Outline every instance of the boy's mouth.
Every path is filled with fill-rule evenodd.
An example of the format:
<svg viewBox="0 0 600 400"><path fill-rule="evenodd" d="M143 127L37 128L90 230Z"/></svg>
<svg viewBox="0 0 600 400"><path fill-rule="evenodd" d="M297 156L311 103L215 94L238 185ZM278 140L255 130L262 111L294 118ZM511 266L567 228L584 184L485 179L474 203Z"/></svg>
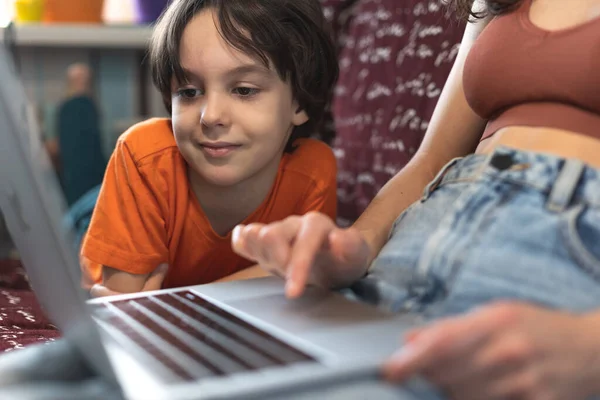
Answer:
<svg viewBox="0 0 600 400"><path fill-rule="evenodd" d="M232 143L224 142L212 142L210 143L204 142L200 143L200 147L204 154L210 157L224 157L230 154L234 151L241 147L241 145Z"/></svg>

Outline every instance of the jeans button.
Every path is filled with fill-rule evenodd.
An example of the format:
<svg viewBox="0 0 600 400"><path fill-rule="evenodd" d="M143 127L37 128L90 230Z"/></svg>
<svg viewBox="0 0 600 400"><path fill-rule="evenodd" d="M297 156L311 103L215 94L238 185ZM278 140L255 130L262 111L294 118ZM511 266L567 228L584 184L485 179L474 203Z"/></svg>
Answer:
<svg viewBox="0 0 600 400"><path fill-rule="evenodd" d="M513 166L514 162L513 157L509 154L494 154L490 161L490 165L497 169L501 171L506 170Z"/></svg>

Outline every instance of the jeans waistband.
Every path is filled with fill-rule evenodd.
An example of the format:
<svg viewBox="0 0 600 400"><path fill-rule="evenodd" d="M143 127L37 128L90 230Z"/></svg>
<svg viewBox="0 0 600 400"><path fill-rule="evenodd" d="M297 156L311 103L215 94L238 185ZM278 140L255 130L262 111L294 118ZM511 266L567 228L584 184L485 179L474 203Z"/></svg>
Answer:
<svg viewBox="0 0 600 400"><path fill-rule="evenodd" d="M587 166L579 160L562 158L548 154L522 151L504 147L498 147L493 153L482 155L473 155L452 160L442 169L438 175L425 189L424 200L439 185L455 182L487 179L508 181L535 189L549 195L548 208L558 211L565 208L574 200L584 202L593 207L600 207L600 169Z"/></svg>

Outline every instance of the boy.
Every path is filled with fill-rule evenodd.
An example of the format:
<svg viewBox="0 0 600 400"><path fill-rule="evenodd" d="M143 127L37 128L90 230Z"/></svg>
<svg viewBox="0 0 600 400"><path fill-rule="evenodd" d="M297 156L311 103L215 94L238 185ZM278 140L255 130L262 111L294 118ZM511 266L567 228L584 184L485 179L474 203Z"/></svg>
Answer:
<svg viewBox="0 0 600 400"><path fill-rule="evenodd" d="M121 137L111 158L90 226L82 247L84 285L98 284L91 295L102 295L206 283L227 277L249 267L251 263L231 251L231 230L238 224L267 223L310 211L320 211L334 217L336 212L336 174L335 159L329 146L308 138L322 118L326 103L338 73L335 49L327 30L318 0L179 0L172 2L157 25L151 42L150 61L154 83L161 92L172 119L153 119L135 126ZM246 277L262 274L258 268L243 272Z"/></svg>

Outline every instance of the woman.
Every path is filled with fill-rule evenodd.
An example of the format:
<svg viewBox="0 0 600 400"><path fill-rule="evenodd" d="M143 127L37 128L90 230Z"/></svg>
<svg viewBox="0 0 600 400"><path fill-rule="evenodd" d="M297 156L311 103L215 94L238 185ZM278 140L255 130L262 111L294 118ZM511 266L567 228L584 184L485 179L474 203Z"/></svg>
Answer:
<svg viewBox="0 0 600 400"><path fill-rule="evenodd" d="M307 282L334 288L351 286L361 294L368 293L393 309L419 312L432 323L407 335L401 352L392 356L383 369L390 381L403 381L414 375L422 375L451 399L584 399L600 393L600 244L600 73L600 0L487 0L474 3L470 0L449 1L462 17L472 17L463 37L461 48L417 156L384 187L352 229L342 230L321 214L292 217L275 224L239 226L233 239L236 251L287 279L286 290L290 297L300 296Z"/></svg>

